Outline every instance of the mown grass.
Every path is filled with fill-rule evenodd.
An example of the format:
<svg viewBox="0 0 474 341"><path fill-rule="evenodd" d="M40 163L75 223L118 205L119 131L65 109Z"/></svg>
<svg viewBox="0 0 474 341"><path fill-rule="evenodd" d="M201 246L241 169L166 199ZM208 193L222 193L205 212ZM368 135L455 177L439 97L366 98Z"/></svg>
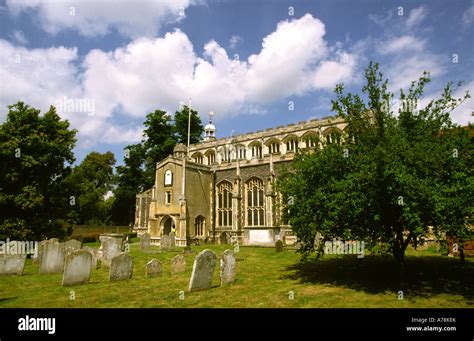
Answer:
<svg viewBox="0 0 474 341"><path fill-rule="evenodd" d="M445 308L474 307L474 263L471 258L462 266L457 259L441 256L432 249L421 251L410 250L407 254L406 274L402 282L399 278L397 268L393 262L380 256L366 255L361 261L354 256L326 256L321 260L310 259L300 263L300 255L290 249L278 254L273 248L241 247L237 256L237 272L235 284L225 287L219 287L219 269L215 272L212 290L189 293L187 289L195 255L186 256L187 269L185 273L171 276L170 264L171 258L180 253L181 249L163 252L154 247L149 253L140 253L137 243L132 243L130 252L134 259L134 274L132 280L108 283L108 271L103 268L93 270L90 283L86 285L66 288L61 287L62 275L38 275L38 267L27 260L24 276L0 277L0 307L62 307L81 308L98 307L113 308L117 307L228 308L352 308L356 307L419 308ZM161 277L145 279L145 264L153 258L160 260L164 263L164 271ZM222 245L192 247L197 252L210 247L219 257L228 246ZM397 299L399 290L403 290L404 300ZM184 291L184 300L180 299L180 291ZM70 298L74 291L75 299Z"/></svg>

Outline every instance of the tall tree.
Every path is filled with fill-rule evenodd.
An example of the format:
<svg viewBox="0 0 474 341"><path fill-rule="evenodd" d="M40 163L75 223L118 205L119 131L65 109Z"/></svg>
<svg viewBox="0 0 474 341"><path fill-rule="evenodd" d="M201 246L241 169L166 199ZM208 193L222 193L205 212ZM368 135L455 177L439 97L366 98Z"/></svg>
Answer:
<svg viewBox="0 0 474 341"><path fill-rule="evenodd" d="M113 181L113 167L116 161L113 153L109 151L105 153L92 152L87 155L80 164L73 169L70 175L66 180L68 187L73 198L71 203L75 213L76 223L83 224L91 224L104 223L107 219L108 212L106 212L106 208L104 196L112 189Z"/></svg>
<svg viewBox="0 0 474 341"><path fill-rule="evenodd" d="M61 120L53 106L41 117L40 111L21 102L16 104L10 105L6 120L0 127L0 239L40 239L50 237L62 237L67 233L63 219L65 219L70 208L69 199L64 190L64 180L70 171L70 164L74 161L73 148L76 140L75 135L77 131L69 129L69 121Z"/></svg>
<svg viewBox="0 0 474 341"><path fill-rule="evenodd" d="M449 232L464 236L468 234L468 222L473 213L474 184L472 161L473 144L467 130L454 125L450 118L450 112L468 97L468 93L462 98L453 98L453 84L449 83L439 99L431 101L426 107L417 109L426 84L431 80L427 72L417 82L413 82L407 94L400 90L400 106L397 115L391 110L393 94L388 91L388 82L378 70L378 64L370 63L365 73L366 84L362 89L363 96L349 93L344 95L344 85L338 85L335 90L336 98L333 102L333 110L348 123L347 134L340 144L332 144L314 153L303 153L296 158L293 170L287 173L279 183L279 188L285 195L294 197L288 216L302 246L301 250L305 255L315 250L315 238L318 232L328 240L335 238L365 240L373 245L383 243L388 246L399 265L403 269L405 251L408 245L416 245L423 241L432 226L438 234ZM316 251L322 253L323 242Z"/></svg>
<svg viewBox="0 0 474 341"><path fill-rule="evenodd" d="M145 180L144 159L145 158L144 149L142 144L128 145L124 150L124 165L116 167L116 187L114 190L114 200L112 206L112 220L115 224L122 225L128 225L133 222L135 207L136 194L146 189L147 184Z"/></svg>
<svg viewBox="0 0 474 341"><path fill-rule="evenodd" d="M190 143L192 144L197 143L201 141L204 130L201 120L197 111L191 109L185 105L180 110L175 112L175 134L178 142L181 143L187 144L188 134L188 129L189 113L191 113L190 122Z"/></svg>

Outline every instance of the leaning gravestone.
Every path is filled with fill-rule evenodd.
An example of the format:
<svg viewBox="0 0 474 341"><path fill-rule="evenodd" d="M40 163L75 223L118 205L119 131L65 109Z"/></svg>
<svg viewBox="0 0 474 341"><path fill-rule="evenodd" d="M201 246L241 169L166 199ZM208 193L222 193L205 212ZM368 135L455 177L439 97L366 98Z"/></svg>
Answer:
<svg viewBox="0 0 474 341"><path fill-rule="evenodd" d="M165 251L165 250L169 250L171 247L171 241L169 236L165 235L162 235L160 241L160 250Z"/></svg>
<svg viewBox="0 0 474 341"><path fill-rule="evenodd" d="M162 262L159 261L155 259L153 259L147 263L146 266L146 278L150 278L160 276L162 273Z"/></svg>
<svg viewBox="0 0 474 341"><path fill-rule="evenodd" d="M80 241L73 239L72 239L60 244L62 244L62 245L65 256L66 257L73 252L81 249L82 244Z"/></svg>
<svg viewBox="0 0 474 341"><path fill-rule="evenodd" d="M13 255L7 254L0 254L0 275L22 275L23 273L25 263L26 259L26 254Z"/></svg>
<svg viewBox="0 0 474 341"><path fill-rule="evenodd" d="M121 253L113 258L111 262L109 274L109 281L111 282L124 280L131 279L133 270L133 260L131 256L127 253Z"/></svg>
<svg viewBox="0 0 474 341"><path fill-rule="evenodd" d="M171 264L171 271L172 275L184 272L186 271L186 264L185 257L182 255L177 255L172 259Z"/></svg>
<svg viewBox="0 0 474 341"><path fill-rule="evenodd" d="M76 285L87 284L90 278L92 265L92 255L89 251L83 250L78 250L73 252L66 256L62 284L62 286L71 286Z"/></svg>
<svg viewBox="0 0 474 341"><path fill-rule="evenodd" d="M89 247L91 246L86 246L82 248L84 249L83 250L87 251L91 254L92 258L91 265L91 269L93 269L97 268L99 255L99 251L97 248Z"/></svg>
<svg viewBox="0 0 474 341"><path fill-rule="evenodd" d="M151 239L150 234L146 233L145 233L140 236L140 249L141 251L145 251L149 250L151 243Z"/></svg>
<svg viewBox="0 0 474 341"><path fill-rule="evenodd" d="M192 292L192 291L207 290L211 288L213 276L216 264L216 260L217 258L215 254L212 250L207 249L200 252L196 257L193 265L193 269L189 285L189 291Z"/></svg>
<svg viewBox="0 0 474 341"><path fill-rule="evenodd" d="M169 235L170 243L170 247L173 248L176 246L176 239L174 231L173 233L172 231Z"/></svg>
<svg viewBox="0 0 474 341"><path fill-rule="evenodd" d="M225 250L222 255L220 261L220 276L221 286L233 283L235 278L236 259L233 252L230 250Z"/></svg>
<svg viewBox="0 0 474 341"><path fill-rule="evenodd" d="M111 262L113 258L120 254L122 252L123 236L103 235L99 237L101 244L100 250L102 253L101 258L101 262L106 268L110 267Z"/></svg>
<svg viewBox="0 0 474 341"><path fill-rule="evenodd" d="M39 268L39 274L45 274L62 273L64 265L64 253L63 248L57 238L52 238L54 239L47 240L43 246L42 255Z"/></svg>
<svg viewBox="0 0 474 341"><path fill-rule="evenodd" d="M275 251L278 253L283 251L283 242L280 240L278 240L275 244Z"/></svg>

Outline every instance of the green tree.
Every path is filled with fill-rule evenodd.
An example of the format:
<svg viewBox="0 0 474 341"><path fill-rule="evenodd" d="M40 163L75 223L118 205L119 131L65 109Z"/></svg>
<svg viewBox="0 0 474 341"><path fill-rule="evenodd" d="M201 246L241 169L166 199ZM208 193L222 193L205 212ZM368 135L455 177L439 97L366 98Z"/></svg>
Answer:
<svg viewBox="0 0 474 341"><path fill-rule="evenodd" d="M54 237L62 237L67 234L67 225L64 220L70 210L69 199L65 190L64 181L70 171L70 164L74 161L73 148L76 140L75 135L77 131L69 129L69 122L60 119L53 106L40 117L40 111L21 102L8 106L9 110L5 121L0 127L0 239L40 239Z"/></svg>
<svg viewBox="0 0 474 341"><path fill-rule="evenodd" d="M114 200L112 206L112 220L115 224L122 225L128 225L133 222L135 207L136 194L143 191L146 187L144 165L145 151L142 144L128 145L124 150L124 166L116 166L116 187L114 190Z"/></svg>
<svg viewBox="0 0 474 341"><path fill-rule="evenodd" d="M66 180L70 194L73 198L72 204L77 224L91 224L104 223L110 213L107 211L104 197L108 191L112 190L113 180L113 167L116 161L113 153L109 151L105 153L92 152L87 155L81 163L73 169L70 175Z"/></svg>
<svg viewBox="0 0 474 341"><path fill-rule="evenodd" d="M473 212L474 179L472 173L472 154L473 142L467 130L452 124L449 113L468 97L468 93L462 98L453 98L453 84L449 82L439 99L430 101L423 109L416 110L426 84L431 80L427 72L417 82L413 82L407 94L400 90L400 107L397 115L391 110L393 94L388 91L388 82L378 70L378 64L370 63L365 73L367 83L362 89L363 95L344 93L343 84L335 88L336 99L332 101L334 111L347 122L347 133L339 144L331 144L313 153L302 153L296 159L291 170L284 175L278 185L285 196L293 196L293 204L289 208L287 216L301 243L301 252L306 255L314 251L323 252L323 243L315 250L315 238L318 231L327 240L334 238L363 240L373 245L386 244L403 271L405 249L409 245L417 246L427 236L430 226L440 235L447 232L465 236L469 233L468 224Z"/></svg>
<svg viewBox="0 0 474 341"><path fill-rule="evenodd" d="M191 112L190 129L190 144L197 143L201 141L204 130L201 120L197 111L193 110L189 110L188 106L184 105L180 110L175 112L175 125L174 129L176 138L178 143L182 143L187 144L188 134L188 130L189 112Z"/></svg>

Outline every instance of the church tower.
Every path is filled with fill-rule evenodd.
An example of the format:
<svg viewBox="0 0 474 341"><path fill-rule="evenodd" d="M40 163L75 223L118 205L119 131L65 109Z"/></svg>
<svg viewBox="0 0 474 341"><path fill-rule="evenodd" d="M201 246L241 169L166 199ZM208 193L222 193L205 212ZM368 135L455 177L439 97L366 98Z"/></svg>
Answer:
<svg viewBox="0 0 474 341"><path fill-rule="evenodd" d="M216 129L214 125L212 123L212 117L214 114L213 112L209 112L209 123L205 126L204 131L205 129L205 134L204 141L215 141L216 139L216 134L215 136Z"/></svg>

